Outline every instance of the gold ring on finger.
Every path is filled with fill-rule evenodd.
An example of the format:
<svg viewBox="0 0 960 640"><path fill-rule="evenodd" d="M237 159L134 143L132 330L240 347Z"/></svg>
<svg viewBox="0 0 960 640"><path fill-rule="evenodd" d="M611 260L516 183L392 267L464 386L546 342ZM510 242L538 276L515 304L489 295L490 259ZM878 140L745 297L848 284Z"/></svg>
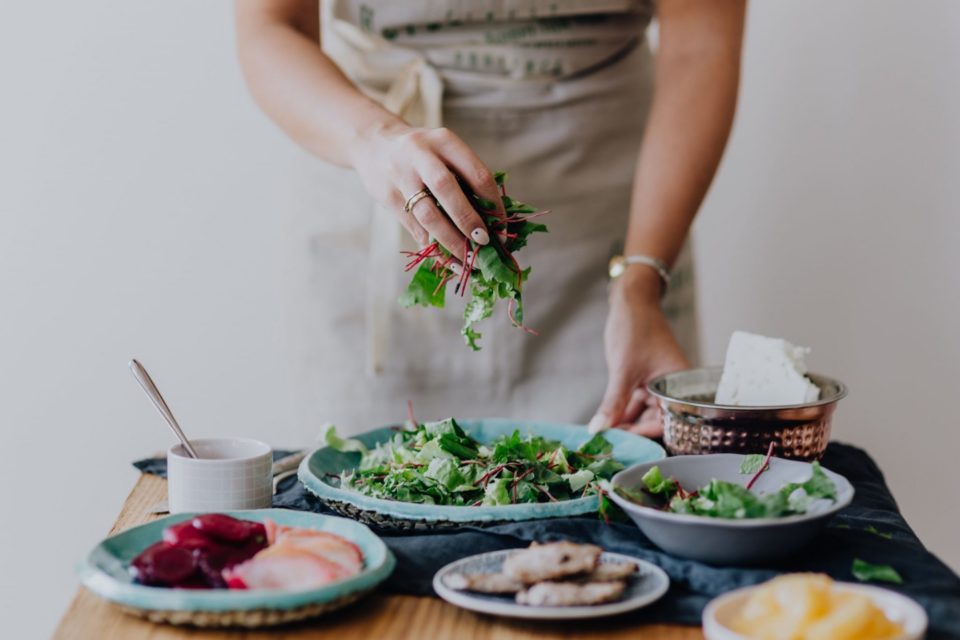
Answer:
<svg viewBox="0 0 960 640"><path fill-rule="evenodd" d="M403 209L405 213L411 213L413 209L419 201L432 195L430 191L425 187L408 198L405 203Z"/></svg>

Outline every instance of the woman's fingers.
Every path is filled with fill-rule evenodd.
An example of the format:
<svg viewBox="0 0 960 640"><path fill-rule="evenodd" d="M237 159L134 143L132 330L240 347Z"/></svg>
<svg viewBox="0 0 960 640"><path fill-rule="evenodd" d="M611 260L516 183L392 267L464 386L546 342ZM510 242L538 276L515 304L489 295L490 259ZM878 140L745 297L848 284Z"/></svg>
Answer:
<svg viewBox="0 0 960 640"><path fill-rule="evenodd" d="M464 237L453 224L449 218L440 211L431 198L424 198L413 207L412 213L421 226L453 256L458 259L463 259L465 255L465 244Z"/></svg>
<svg viewBox="0 0 960 640"><path fill-rule="evenodd" d="M663 426L659 414L658 408L654 407L649 407L643 413L635 424L629 427L629 431L645 437L654 438L663 437Z"/></svg>
<svg viewBox="0 0 960 640"><path fill-rule="evenodd" d="M625 371L610 371L607 388L601 404L596 414L591 420L588 426L590 433L599 433L623 421L622 417L630 399L631 391L636 387L636 378Z"/></svg>
<svg viewBox="0 0 960 640"><path fill-rule="evenodd" d="M476 195L493 203L495 211L505 215L503 203L493 174L468 145L455 135L450 134L443 137L441 143L441 157L454 173L462 179Z"/></svg>
<svg viewBox="0 0 960 640"><path fill-rule="evenodd" d="M622 423L632 423L638 419L646 407L649 394L644 388L637 388L633 390L623 414L620 419Z"/></svg>
<svg viewBox="0 0 960 640"><path fill-rule="evenodd" d="M424 183L443 207L447 215L462 235L470 238L480 244L489 244L489 236L485 224L468 200L456 177L440 158L434 155L428 155L421 158L418 167Z"/></svg>
<svg viewBox="0 0 960 640"><path fill-rule="evenodd" d="M397 216L401 223L420 247L426 246L429 241L429 234L412 213L404 212L405 198L400 192L395 191L388 204L389 209L396 212Z"/></svg>

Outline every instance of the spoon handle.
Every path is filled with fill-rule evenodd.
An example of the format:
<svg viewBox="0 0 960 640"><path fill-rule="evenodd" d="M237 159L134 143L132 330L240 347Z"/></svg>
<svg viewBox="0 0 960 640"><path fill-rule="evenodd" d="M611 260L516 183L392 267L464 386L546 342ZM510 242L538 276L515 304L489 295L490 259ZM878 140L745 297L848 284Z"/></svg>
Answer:
<svg viewBox="0 0 960 640"><path fill-rule="evenodd" d="M148 397L178 438L186 451L193 458L200 458L197 454L181 429L158 389L145 369L137 360L133 359L129 363L129 368Z"/></svg>

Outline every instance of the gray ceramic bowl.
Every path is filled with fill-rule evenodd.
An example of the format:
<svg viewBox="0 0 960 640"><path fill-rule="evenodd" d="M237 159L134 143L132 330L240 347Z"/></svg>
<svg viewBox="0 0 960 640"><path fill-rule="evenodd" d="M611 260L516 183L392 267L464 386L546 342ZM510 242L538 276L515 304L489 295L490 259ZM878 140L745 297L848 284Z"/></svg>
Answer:
<svg viewBox="0 0 960 640"><path fill-rule="evenodd" d="M811 513L788 517L738 520L670 513L657 509L657 500L642 493L646 506L640 506L614 493L610 496L628 515L654 544L671 554L712 564L725 565L757 564L793 554L810 542L833 515L851 502L855 490L845 478L824 468L824 472L837 485L837 502L822 501L817 503ZM735 454L716 454L707 456L681 456L632 466L614 476L613 483L638 493L642 483L641 478L652 466L659 466L663 477L675 477L688 492L706 485L713 478L746 486L751 476L738 473L743 456ZM769 468L758 479L751 489L757 493L775 493L787 482L802 482L810 478L813 469L810 463L771 457Z"/></svg>

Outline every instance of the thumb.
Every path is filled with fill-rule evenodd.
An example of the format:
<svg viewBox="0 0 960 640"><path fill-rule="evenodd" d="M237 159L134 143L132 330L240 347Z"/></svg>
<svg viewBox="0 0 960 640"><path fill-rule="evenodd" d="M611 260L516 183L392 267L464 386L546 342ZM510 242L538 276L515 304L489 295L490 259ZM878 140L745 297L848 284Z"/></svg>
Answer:
<svg viewBox="0 0 960 640"><path fill-rule="evenodd" d="M610 371L608 383L604 397L596 414L591 420L588 427L590 433L598 433L620 422L635 385L634 379L623 371Z"/></svg>

